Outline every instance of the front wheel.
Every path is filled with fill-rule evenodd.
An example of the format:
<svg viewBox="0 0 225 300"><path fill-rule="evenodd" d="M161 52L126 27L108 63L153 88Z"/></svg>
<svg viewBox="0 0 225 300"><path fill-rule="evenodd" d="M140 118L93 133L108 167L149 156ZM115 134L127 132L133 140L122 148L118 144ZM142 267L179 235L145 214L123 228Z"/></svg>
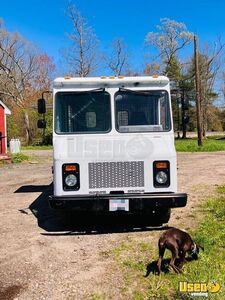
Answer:
<svg viewBox="0 0 225 300"><path fill-rule="evenodd" d="M171 209L169 208L165 209L162 209L156 210L154 216L155 214L155 219L156 223L158 223L162 225L163 224L168 223L169 220L171 215Z"/></svg>

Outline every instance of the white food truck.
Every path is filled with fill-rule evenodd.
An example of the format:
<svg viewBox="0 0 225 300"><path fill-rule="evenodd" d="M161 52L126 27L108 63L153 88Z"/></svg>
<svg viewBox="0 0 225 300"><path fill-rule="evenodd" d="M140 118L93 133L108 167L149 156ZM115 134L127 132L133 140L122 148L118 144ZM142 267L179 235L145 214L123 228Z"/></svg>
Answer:
<svg viewBox="0 0 225 300"><path fill-rule="evenodd" d="M177 165L172 118L169 79L163 76L125 77L113 77L73 78L72 77L58 78L54 80L53 99L53 138L54 160L53 164L54 182L54 192L49 201L52 208L61 208L79 211L93 211L97 213L114 213L118 211L143 215L156 218L160 224L168 222L171 208L184 207L187 201L187 195L183 193L177 193ZM39 112L44 112L42 105L45 100L41 99L39 105ZM39 119L39 127L45 127L44 122Z"/></svg>

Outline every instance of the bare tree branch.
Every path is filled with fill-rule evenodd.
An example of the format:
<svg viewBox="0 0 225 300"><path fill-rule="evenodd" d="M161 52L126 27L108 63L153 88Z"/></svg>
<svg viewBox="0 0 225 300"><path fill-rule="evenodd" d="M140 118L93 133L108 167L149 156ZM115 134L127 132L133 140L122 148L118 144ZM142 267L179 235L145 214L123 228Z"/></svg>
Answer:
<svg viewBox="0 0 225 300"><path fill-rule="evenodd" d="M193 34L187 30L186 25L167 18L165 18L160 20L161 24L157 26L158 32L149 32L146 37L146 45L152 46L158 50L159 56L162 60L165 66L165 71L168 67L177 57L177 53L193 40Z"/></svg>
<svg viewBox="0 0 225 300"><path fill-rule="evenodd" d="M123 40L120 38L116 39L115 39L112 44L112 48L111 55L109 56L105 56L105 60L107 65L113 74L113 75L118 76L119 76L123 73L125 73L125 68L128 68L128 61L129 57L126 48L127 50L127 47Z"/></svg>
<svg viewBox="0 0 225 300"><path fill-rule="evenodd" d="M29 117L26 111L31 94L36 92L37 86L37 80L43 68L38 61L39 56L30 43L17 33L12 33L6 30L0 23L0 97L12 108L15 106L22 108L24 112L25 126L27 141L30 141Z"/></svg>
<svg viewBox="0 0 225 300"><path fill-rule="evenodd" d="M85 20L81 15L79 11L75 5L69 2L66 13L72 23L73 27L73 32L68 36L71 41L71 47L64 52L64 57L69 67L69 72L73 74L74 76L85 77L89 75L95 71L97 67L97 53L98 41L94 33L92 28L88 26Z"/></svg>

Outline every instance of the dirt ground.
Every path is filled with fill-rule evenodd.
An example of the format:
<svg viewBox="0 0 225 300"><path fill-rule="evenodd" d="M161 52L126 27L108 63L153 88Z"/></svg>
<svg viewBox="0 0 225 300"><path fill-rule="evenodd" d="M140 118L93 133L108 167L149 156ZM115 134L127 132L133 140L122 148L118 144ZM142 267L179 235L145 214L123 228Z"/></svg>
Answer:
<svg viewBox="0 0 225 300"><path fill-rule="evenodd" d="M109 299L120 299L120 285L121 275L111 271L115 263L110 256L103 255L103 253L118 245L129 237L146 241L157 246L157 240L163 229L143 230L127 227L125 225L115 226L100 224L91 232L93 226L72 226L65 225L65 219L60 214L49 209L46 199L48 194L51 190L50 184L52 180L51 167L51 150L28 152L35 158L29 163L9 165L0 168L0 218L1 222L0 233L1 240L0 247L0 299L80 299L94 299L93 295L102 294L109 295ZM179 191L188 192L188 205L184 208L173 210L169 225L174 226L188 230L196 225L196 220L192 217L199 203L213 194L216 186L225 183L225 152L215 153L178 153L178 167Z"/></svg>

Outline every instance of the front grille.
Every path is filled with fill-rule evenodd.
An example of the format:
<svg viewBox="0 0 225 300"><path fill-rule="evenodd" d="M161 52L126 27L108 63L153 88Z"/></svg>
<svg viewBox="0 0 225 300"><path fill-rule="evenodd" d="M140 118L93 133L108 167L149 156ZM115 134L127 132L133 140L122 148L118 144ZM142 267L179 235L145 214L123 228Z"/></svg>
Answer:
<svg viewBox="0 0 225 300"><path fill-rule="evenodd" d="M89 189L102 188L106 188L129 187L144 187L144 161L130 161L128 162L108 162L90 163L88 164L89 170Z"/></svg>

